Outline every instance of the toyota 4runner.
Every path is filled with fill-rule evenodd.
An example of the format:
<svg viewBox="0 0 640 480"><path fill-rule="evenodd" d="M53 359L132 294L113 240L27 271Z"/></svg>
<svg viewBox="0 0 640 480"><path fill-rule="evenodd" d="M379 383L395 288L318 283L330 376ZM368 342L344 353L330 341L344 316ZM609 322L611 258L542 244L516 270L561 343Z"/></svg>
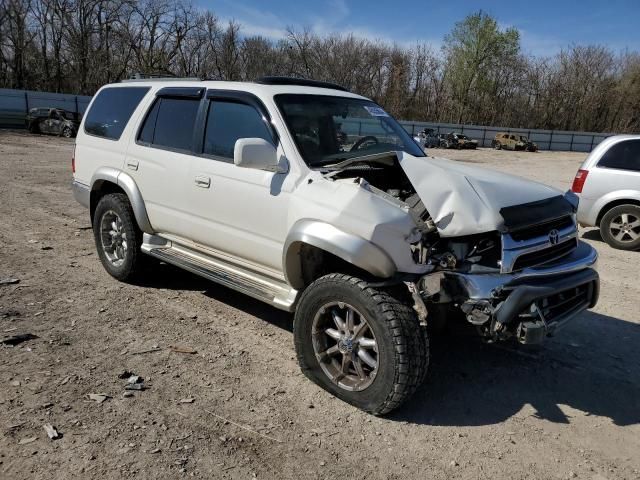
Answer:
<svg viewBox="0 0 640 480"><path fill-rule="evenodd" d="M599 286L595 250L577 239L576 217L577 197L524 179L426 155L401 126L379 105L333 84L271 76L254 83L164 80L130 81L103 87L94 97L78 132L72 165L74 197L89 210L98 254L106 271L122 282L141 274L142 253L170 263L293 313L296 354L304 374L330 393L374 415L388 413L413 393L425 377L428 363L428 325L439 325L458 312L489 342L514 339L524 344L538 343L578 313L596 304Z"/></svg>

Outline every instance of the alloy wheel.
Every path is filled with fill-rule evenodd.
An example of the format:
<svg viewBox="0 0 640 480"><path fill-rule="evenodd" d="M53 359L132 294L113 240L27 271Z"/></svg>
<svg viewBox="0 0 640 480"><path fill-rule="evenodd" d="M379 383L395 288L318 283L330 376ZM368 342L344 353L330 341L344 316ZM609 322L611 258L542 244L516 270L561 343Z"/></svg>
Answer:
<svg viewBox="0 0 640 480"><path fill-rule="evenodd" d="M106 257L110 263L117 267L123 264L125 259L128 247L126 232L122 220L118 214L112 210L108 210L102 216L100 223L100 231L101 245Z"/></svg>
<svg viewBox="0 0 640 480"><path fill-rule="evenodd" d="M629 243L637 240L640 236L640 219L634 215L629 213L623 213L613 218L609 225L609 229L612 236L616 241L623 243Z"/></svg>
<svg viewBox="0 0 640 480"><path fill-rule="evenodd" d="M378 370L378 347L375 337L366 317L349 304L342 302L333 302L326 304L319 309L313 321L312 331L314 352L322 370L337 386L349 391L362 391L371 385L374 380Z"/></svg>

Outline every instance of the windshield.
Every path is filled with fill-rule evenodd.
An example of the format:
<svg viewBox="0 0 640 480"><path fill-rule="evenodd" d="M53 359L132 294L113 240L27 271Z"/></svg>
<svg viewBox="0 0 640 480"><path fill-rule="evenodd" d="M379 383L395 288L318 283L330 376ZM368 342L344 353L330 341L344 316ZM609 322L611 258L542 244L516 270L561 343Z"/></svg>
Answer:
<svg viewBox="0 0 640 480"><path fill-rule="evenodd" d="M275 97L276 102L304 160L311 167L327 166L348 159L378 153L401 150L415 156L425 156L421 149L396 120L391 117L379 106L369 100L332 96L282 94Z"/></svg>

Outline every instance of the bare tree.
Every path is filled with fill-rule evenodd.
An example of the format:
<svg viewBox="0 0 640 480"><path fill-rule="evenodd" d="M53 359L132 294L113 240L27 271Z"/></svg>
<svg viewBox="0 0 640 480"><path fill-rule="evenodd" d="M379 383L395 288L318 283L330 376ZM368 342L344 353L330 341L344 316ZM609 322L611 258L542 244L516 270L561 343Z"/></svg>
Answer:
<svg viewBox="0 0 640 480"><path fill-rule="evenodd" d="M631 132L640 131L640 55L636 52L615 53L604 46L575 44L548 58L526 57L521 54L519 32L513 28L501 29L495 19L480 10L457 23L445 38L443 50L437 51L427 44L406 47L347 34L316 35L309 30L289 28L283 39L275 41L258 36L244 36L241 24L233 22L222 23L213 12L194 7L188 0L0 0L0 86L91 94L103 84L114 82L138 73L249 81L265 75L290 75L335 82L375 100L393 114L404 119L536 128Z"/></svg>

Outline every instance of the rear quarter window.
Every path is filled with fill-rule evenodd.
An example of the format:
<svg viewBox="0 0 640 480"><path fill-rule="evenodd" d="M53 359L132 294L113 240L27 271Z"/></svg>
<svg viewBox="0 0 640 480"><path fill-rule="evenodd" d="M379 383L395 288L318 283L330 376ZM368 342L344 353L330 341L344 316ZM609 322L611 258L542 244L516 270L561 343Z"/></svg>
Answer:
<svg viewBox="0 0 640 480"><path fill-rule="evenodd" d="M605 152L598 163L598 167L635 171L640 172L640 140L627 140L615 144Z"/></svg>
<svg viewBox="0 0 640 480"><path fill-rule="evenodd" d="M113 88L106 88L100 91L94 100L86 116L84 128L85 132L91 135L115 140L119 139L133 112L139 104L142 99L149 90L149 87L115 87Z"/></svg>

